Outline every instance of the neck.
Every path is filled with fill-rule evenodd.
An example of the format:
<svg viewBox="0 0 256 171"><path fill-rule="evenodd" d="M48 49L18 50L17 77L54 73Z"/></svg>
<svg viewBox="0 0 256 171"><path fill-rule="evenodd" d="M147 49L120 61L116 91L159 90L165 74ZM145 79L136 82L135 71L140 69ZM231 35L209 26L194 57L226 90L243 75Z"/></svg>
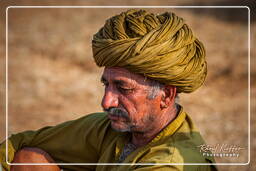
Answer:
<svg viewBox="0 0 256 171"><path fill-rule="evenodd" d="M155 119L151 126L151 129L147 131L143 132L133 132L132 134L132 138L131 142L137 147L139 147L143 146L147 144L158 135L161 130L162 130L176 117L177 113L177 112L176 108L172 108L172 109L165 112L160 116L157 117L157 119Z"/></svg>

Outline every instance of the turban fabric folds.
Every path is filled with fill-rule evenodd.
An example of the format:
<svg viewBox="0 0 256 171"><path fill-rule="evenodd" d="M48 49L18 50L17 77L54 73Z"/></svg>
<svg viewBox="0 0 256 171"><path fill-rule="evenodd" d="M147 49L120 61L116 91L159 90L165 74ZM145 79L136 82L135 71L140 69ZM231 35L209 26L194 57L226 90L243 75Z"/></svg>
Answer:
<svg viewBox="0 0 256 171"><path fill-rule="evenodd" d="M151 79L156 80L164 84L176 86L178 93L188 93L192 92L201 86L205 79L207 72L207 65L205 59L205 50L203 45L193 34L191 29L185 24L183 19L177 16L173 13L168 12L158 15L153 14L143 10L132 9L112 17L106 21L105 25L93 36L92 45L94 60L98 66L113 67L123 67L134 73L141 74Z"/></svg>

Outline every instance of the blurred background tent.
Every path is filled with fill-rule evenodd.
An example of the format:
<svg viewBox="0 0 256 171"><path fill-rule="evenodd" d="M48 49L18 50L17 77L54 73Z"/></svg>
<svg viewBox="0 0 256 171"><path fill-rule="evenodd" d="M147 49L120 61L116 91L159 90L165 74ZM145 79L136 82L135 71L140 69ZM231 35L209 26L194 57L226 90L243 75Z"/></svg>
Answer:
<svg viewBox="0 0 256 171"><path fill-rule="evenodd" d="M127 9L115 8L78 8L74 9L56 8L9 8L8 13L8 134L30 129L36 129L48 125L54 125L71 119L75 119L92 112L102 111L100 105L103 89L99 81L102 69L97 68L93 61L90 42L92 37L109 17ZM184 18L191 27L195 34L204 44L206 48L208 65L208 75L205 85L194 93L181 95L180 102L191 116L209 145L220 144L236 145L246 148L241 150L239 158L216 158L217 162L228 163L234 162L246 163L248 159L248 55L248 8L184 8L180 9L174 8L152 8L148 11L161 13L167 11L171 11ZM144 1L126 0L122 1L114 0L108 2L103 0L86 2L81 0L73 1L61 1L47 0L43 1L23 0L17 1L6 0L0 2L1 8L1 43L0 59L1 73L0 92L1 100L0 107L1 111L0 116L0 140L5 139L5 111L6 107L5 98L6 93L5 50L5 10L7 6L28 5L127 5L171 5L180 6L203 5L248 5L251 9L251 68L250 72L251 78L251 129L255 135L255 98L256 88L255 81L256 75L254 42L256 37L255 26L255 13L256 5L255 1L221 0L212 0L208 1L198 0L191 1L187 0L180 1L176 0L170 2L162 1ZM255 156L253 152L251 156L252 162L249 166L219 166L220 170L255 170ZM251 146L251 151L256 151L256 138L252 135Z"/></svg>

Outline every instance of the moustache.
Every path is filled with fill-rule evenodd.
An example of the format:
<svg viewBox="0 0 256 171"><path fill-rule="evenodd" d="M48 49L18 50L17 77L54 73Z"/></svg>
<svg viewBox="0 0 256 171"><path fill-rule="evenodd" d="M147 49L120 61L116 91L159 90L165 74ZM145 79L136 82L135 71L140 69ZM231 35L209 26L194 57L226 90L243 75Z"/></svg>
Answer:
<svg viewBox="0 0 256 171"><path fill-rule="evenodd" d="M129 113L123 110L124 109L117 108L111 107L113 108L105 109L103 110L109 114L109 115L114 116L121 117L125 118L129 120L130 119L128 114Z"/></svg>

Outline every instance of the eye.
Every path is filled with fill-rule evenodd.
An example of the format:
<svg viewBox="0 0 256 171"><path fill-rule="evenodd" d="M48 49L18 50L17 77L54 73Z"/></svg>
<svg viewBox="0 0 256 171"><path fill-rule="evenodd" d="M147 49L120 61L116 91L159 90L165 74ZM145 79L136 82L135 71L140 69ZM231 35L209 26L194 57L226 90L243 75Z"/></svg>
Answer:
<svg viewBox="0 0 256 171"><path fill-rule="evenodd" d="M126 94L134 92L133 91L133 89L131 88L118 87L118 89L121 93Z"/></svg>

